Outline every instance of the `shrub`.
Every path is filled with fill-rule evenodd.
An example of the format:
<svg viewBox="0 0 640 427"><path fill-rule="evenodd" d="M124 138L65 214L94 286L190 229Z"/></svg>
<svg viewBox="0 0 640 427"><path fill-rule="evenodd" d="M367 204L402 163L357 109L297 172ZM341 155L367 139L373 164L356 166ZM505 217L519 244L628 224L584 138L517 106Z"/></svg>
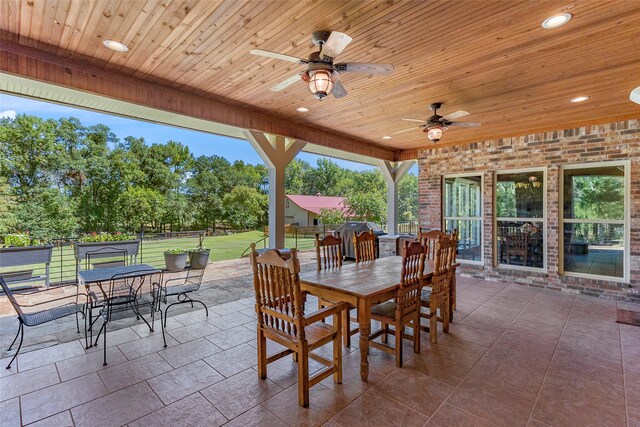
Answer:
<svg viewBox="0 0 640 427"><path fill-rule="evenodd" d="M93 233L82 235L78 240L83 243L92 242L107 242L116 241L135 240L136 236L127 233L117 232L112 234L112 233L103 232L99 233L93 232Z"/></svg>
<svg viewBox="0 0 640 427"><path fill-rule="evenodd" d="M169 249L164 252L166 254L182 254L187 252L186 250L179 248L171 248L173 249Z"/></svg>
<svg viewBox="0 0 640 427"><path fill-rule="evenodd" d="M32 239L31 238L28 233L16 233L14 234L8 234L3 237L4 245L8 247L22 247L36 245L40 242Z"/></svg>

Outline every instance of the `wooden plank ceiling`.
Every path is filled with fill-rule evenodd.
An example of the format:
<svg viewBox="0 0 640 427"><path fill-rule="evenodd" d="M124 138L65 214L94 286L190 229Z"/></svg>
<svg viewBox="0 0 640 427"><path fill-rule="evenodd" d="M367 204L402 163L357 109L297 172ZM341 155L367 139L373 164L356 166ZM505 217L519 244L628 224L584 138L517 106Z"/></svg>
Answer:
<svg viewBox="0 0 640 427"><path fill-rule="evenodd" d="M320 128L398 150L411 150L432 145L419 129L397 135L392 134L412 126L403 117L426 119L430 102L444 102L442 115L461 109L472 113L463 120L483 123L480 128L449 128L440 144L453 144L639 117L640 108L628 100L630 91L640 84L640 1L582 1L578 2L501 0L497 1L262 1L128 0L119 1L3 0L0 4L0 34L2 39L72 60L199 95L216 98L314 128ZM305 58L315 49L310 40L312 31L326 29L348 33L354 40L336 62L373 62L392 63L396 70L389 76L343 74L341 80L350 95L341 99L314 100L301 81L276 94L267 89L303 68L295 64L248 54L253 47ZM560 12L570 12L574 18L562 28L547 30L540 27L543 19ZM130 47L127 53L115 53L101 46L104 39L117 39ZM586 103L572 104L568 99L582 94L591 97ZM297 113L299 105L310 108L309 113ZM391 140L382 140L382 135L393 135Z"/></svg>

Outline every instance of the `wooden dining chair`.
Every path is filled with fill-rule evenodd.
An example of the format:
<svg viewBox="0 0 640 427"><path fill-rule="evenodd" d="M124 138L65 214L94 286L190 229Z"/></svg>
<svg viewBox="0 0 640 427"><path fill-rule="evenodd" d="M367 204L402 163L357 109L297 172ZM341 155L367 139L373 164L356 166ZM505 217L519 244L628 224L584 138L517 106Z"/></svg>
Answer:
<svg viewBox="0 0 640 427"><path fill-rule="evenodd" d="M316 239L315 244L316 248L317 268L318 271L341 268L343 262L342 249L342 240L339 236L328 235L320 240L318 232L315 236ZM351 343L351 336L356 334L359 330L357 327L351 328L350 317L350 311L354 307L350 307L343 313L343 342L345 347L350 347ZM318 299L318 310L335 303L330 301L322 299Z"/></svg>
<svg viewBox="0 0 640 427"><path fill-rule="evenodd" d="M296 249L291 249L291 259L285 260L277 249L269 249L261 255L257 253L254 242L251 246L251 261L253 269L258 325L258 376L262 379L267 379L267 364L293 353L298 364L298 404L306 408L309 404L309 388L331 375L335 383L342 383L342 352L341 343L342 315L347 306L343 303L335 304L305 316L305 298L300 289L299 274L300 267ZM333 359L331 361L311 352L332 341ZM267 338L287 348L283 351L267 357L266 346ZM309 373L309 357L323 364L326 367L310 377ZM333 315L333 326L320 321Z"/></svg>
<svg viewBox="0 0 640 427"><path fill-rule="evenodd" d="M517 229L507 233L504 237L505 250L507 263L511 265L511 257L519 257L523 266L527 266L528 258L529 237L530 233L519 229Z"/></svg>
<svg viewBox="0 0 640 427"><path fill-rule="evenodd" d="M450 235L447 234L439 230L423 231L421 226L418 235L418 239L426 249L426 260L434 260L437 241L441 237L447 236L453 239L455 243L455 250L453 262L455 263L455 253L457 253L457 246L459 239L459 234L458 229L453 229ZM457 292L456 285L455 267L454 269L454 273L449 289L450 293L449 300L450 304L449 315L449 321L453 321L453 313L456 309L456 296Z"/></svg>
<svg viewBox="0 0 640 427"><path fill-rule="evenodd" d="M418 241L425 247L426 253L426 259L431 260L435 259L435 254L436 246L438 239L442 236L447 236L447 234L439 230L423 231L421 226L418 235Z"/></svg>
<svg viewBox="0 0 640 427"><path fill-rule="evenodd" d="M317 270L320 271L325 269L340 268L343 262L342 249L342 239L333 235L327 235L320 240L319 233L315 233L315 243L317 263Z"/></svg>
<svg viewBox="0 0 640 427"><path fill-rule="evenodd" d="M430 323L429 327L430 337L430 342L437 343L437 321L440 320L443 324L443 331L448 334L450 318L450 292L449 288L455 272L452 266L455 255L456 241L445 235L440 237L436 244L433 275L430 280L422 290L421 295L421 306L429 309L428 313L421 312L421 317L429 319ZM440 316L437 315L439 310Z"/></svg>
<svg viewBox="0 0 640 427"><path fill-rule="evenodd" d="M362 262L369 261L376 259L376 247L375 243L376 237L372 230L367 231L369 232L354 233L353 238L354 249L355 255L355 259L356 263Z"/></svg>
<svg viewBox="0 0 640 427"><path fill-rule="evenodd" d="M422 285L425 259L425 249L419 242L405 242L402 255L402 266L400 284L395 300L374 305L371 309L371 319L381 322L381 329L370 335L370 345L388 352L395 353L396 367L402 367L402 338L412 339L415 353L419 353L420 349L420 294ZM392 332L395 336L395 347L389 346L387 336ZM413 331L411 335L405 334L405 328L408 324L412 326ZM374 341L379 335L383 337L381 342ZM393 325L393 329L388 328Z"/></svg>

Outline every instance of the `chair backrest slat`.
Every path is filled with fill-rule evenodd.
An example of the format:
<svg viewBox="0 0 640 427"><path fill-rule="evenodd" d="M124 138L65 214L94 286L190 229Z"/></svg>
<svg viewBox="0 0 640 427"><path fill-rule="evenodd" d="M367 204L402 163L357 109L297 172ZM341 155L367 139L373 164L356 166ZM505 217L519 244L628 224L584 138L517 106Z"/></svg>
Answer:
<svg viewBox="0 0 640 427"><path fill-rule="evenodd" d="M418 242L410 242L405 241L402 251L402 265L400 286L396 300L397 309L401 312L411 311L419 307L420 301L420 290L423 279L425 262L425 248Z"/></svg>
<svg viewBox="0 0 640 427"><path fill-rule="evenodd" d="M369 232L354 233L353 238L354 249L355 255L355 260L357 263L367 261L371 261L376 258L375 243L376 237L372 230L367 231Z"/></svg>
<svg viewBox="0 0 640 427"><path fill-rule="evenodd" d="M418 234L418 241L425 247L426 253L426 259L431 260L435 260L436 246L437 242L440 237L447 236L454 240L457 247L457 243L459 240L459 233L457 229L453 229L450 235L448 235L444 232L438 230L424 231L420 226Z"/></svg>
<svg viewBox="0 0 640 427"><path fill-rule="evenodd" d="M454 272L452 267L455 257L456 241L448 236L446 235L439 238L436 244L436 250L434 262L434 271L431 283L432 292L435 294L443 291L447 289L451 280L451 276Z"/></svg>
<svg viewBox="0 0 640 427"><path fill-rule="evenodd" d="M284 259L279 251L275 249L268 250L261 255L256 251L255 244L252 244L250 256L254 274L254 288L256 296L256 309L258 317L259 326L267 326L292 339L304 339L304 307L299 280L299 262L296 249L291 249L291 257L288 261Z"/></svg>
<svg viewBox="0 0 640 427"><path fill-rule="evenodd" d="M319 234L315 234L316 255L317 261L317 270L320 271L324 269L338 268L342 266L342 238L331 235L328 235L321 239L319 238Z"/></svg>

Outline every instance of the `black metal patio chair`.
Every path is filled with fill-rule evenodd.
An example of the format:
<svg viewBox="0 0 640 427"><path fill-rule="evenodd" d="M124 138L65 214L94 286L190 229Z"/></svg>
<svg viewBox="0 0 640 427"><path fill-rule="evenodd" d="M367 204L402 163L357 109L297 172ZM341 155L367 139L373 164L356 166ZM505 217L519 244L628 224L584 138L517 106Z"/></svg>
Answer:
<svg viewBox="0 0 640 427"><path fill-rule="evenodd" d="M190 294L199 290L204 276L205 269L196 269L188 268L186 277L181 277L167 280L162 287L159 287L156 292L158 292L158 303L157 307L160 314L160 319L162 326L164 345L166 348L165 328L167 324L167 314L170 307L176 305L189 303L193 309L195 303L201 304L205 309L206 316L208 317L208 308L204 302L191 298ZM160 303L168 304L164 310L164 318ZM169 303L168 297L178 297L174 302Z"/></svg>
<svg viewBox="0 0 640 427"><path fill-rule="evenodd" d="M120 314L130 310L134 312L138 320L142 318L152 332L158 302L155 290L162 282L163 273L159 270L142 269L137 271L114 275L106 286L97 286L89 292L92 307L100 307L99 316L90 322L91 340L93 340L93 324L101 317L103 321L93 345L97 345L100 335L103 334L103 365L107 365L106 355L107 351L107 325ZM151 325L141 313L141 306L150 306ZM144 284L148 284L148 292L144 288Z"/></svg>
<svg viewBox="0 0 640 427"><path fill-rule="evenodd" d="M19 304L12 291L0 275L0 285L17 314L19 322L19 327L15 337L7 351L10 351L20 335L19 345L16 352L5 369L10 369L13 362L16 358L22 347L24 335L24 327L36 326L71 315L79 313L84 316L83 305L72 302L31 312L25 312L22 308L31 308L69 299L76 299L76 293L69 295L31 304ZM58 287L48 289L30 292L21 292L19 296L33 296L54 290L59 291L66 287ZM69 286L75 290L76 286Z"/></svg>

